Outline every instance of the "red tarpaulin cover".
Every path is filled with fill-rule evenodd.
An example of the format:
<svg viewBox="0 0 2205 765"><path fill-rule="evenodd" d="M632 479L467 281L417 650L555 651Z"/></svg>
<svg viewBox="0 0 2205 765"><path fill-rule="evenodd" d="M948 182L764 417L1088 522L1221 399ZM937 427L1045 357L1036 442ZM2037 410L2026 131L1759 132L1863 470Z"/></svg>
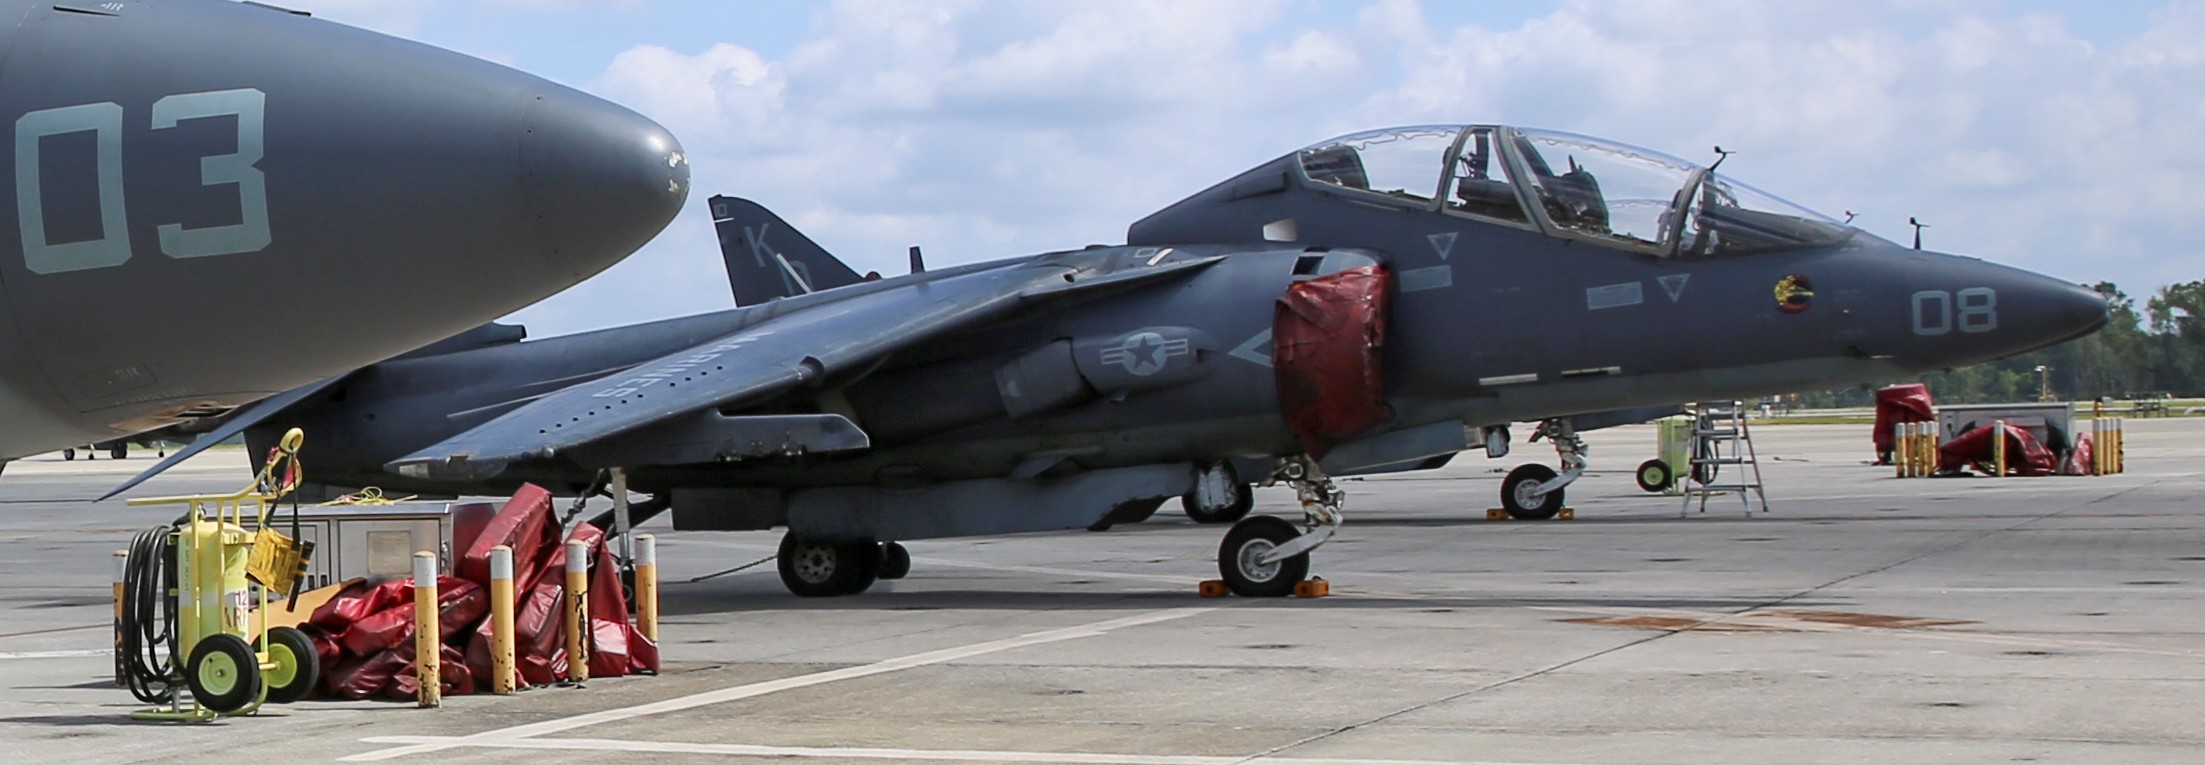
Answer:
<svg viewBox="0 0 2205 765"><path fill-rule="evenodd" d="M528 485L488 523L458 562L459 574L438 577L444 693L456 695L489 689L488 553L495 544L511 544L515 561L517 670L524 685L545 685L566 677L564 586L565 548L551 514L550 494ZM410 699L418 686L413 674L413 592L410 578L374 584L356 582L318 610L310 622L331 695L357 699L379 695ZM629 620L617 563L604 543L605 532L587 523L577 525L568 539L586 543L592 593L586 633L592 645L590 668L593 677L612 677L658 669L657 647L643 638Z"/></svg>
<svg viewBox="0 0 2205 765"><path fill-rule="evenodd" d="M1992 464L1994 457L1994 425L1982 425L1966 432L1940 446L1940 472L1957 471L1972 464ZM2006 460L2008 469L2024 476L2040 476L2052 473L2056 461L2054 455L2025 428L2008 426L2004 429L2006 434Z"/></svg>
<svg viewBox="0 0 2205 765"><path fill-rule="evenodd" d="M1935 418L1933 401L1926 385L1919 383L1909 383L1889 386L1878 390L1875 395L1876 404L1873 442L1881 464L1888 461L1882 458L1895 450L1894 425L1930 421Z"/></svg>
<svg viewBox="0 0 2205 765"><path fill-rule="evenodd" d="M1390 272L1376 265L1354 268L1292 284L1275 305L1273 336L1273 365L1282 414L1290 431L1310 456L1321 459L1329 450L1388 418L1391 414L1384 402L1381 354L1386 326Z"/></svg>

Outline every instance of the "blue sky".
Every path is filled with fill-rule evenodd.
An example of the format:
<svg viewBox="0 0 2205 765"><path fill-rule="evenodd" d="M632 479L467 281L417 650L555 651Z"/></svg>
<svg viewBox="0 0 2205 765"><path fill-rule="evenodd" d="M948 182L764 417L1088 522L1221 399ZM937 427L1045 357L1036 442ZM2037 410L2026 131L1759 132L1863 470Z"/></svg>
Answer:
<svg viewBox="0 0 2205 765"><path fill-rule="evenodd" d="M477 55L596 93L658 119L684 141L698 181L688 211L644 251L594 280L516 315L537 337L723 308L729 304L703 199L718 192L760 200L858 268L897 272L911 243L940 265L1122 240L1127 223L1250 165L1339 133L1402 123L1499 121L1594 134L1702 161L1715 143L1740 152L1723 167L1742 180L1828 213L1855 210L1868 231L1903 241L1909 215L1932 223L1928 245L2085 281L2114 280L2136 295L2169 281L2205 279L2205 111L2205 4L2191 2L1643 0L1474 1L1128 0L1095 3L847 0L825 3L677 0L288 0L317 15Z"/></svg>

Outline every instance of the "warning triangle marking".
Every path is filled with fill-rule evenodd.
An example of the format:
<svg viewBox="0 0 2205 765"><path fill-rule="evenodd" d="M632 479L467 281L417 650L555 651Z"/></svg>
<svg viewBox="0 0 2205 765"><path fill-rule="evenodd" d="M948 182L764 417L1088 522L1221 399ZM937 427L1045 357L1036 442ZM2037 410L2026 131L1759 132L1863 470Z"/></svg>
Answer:
<svg viewBox="0 0 2205 765"><path fill-rule="evenodd" d="M1689 274L1679 274L1660 275L1657 281L1674 303L1679 301L1689 279Z"/></svg>
<svg viewBox="0 0 2205 765"><path fill-rule="evenodd" d="M1446 260L1451 253L1451 249L1457 238L1457 232L1447 232L1429 235L1428 238L1436 253L1442 260Z"/></svg>

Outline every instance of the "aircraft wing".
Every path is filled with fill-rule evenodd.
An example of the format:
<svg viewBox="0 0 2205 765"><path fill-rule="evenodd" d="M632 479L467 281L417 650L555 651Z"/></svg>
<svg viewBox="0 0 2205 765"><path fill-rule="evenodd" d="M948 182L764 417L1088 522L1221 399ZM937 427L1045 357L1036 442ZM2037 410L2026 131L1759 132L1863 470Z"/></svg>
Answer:
<svg viewBox="0 0 2205 765"><path fill-rule="evenodd" d="M714 410L755 404L846 372L861 371L892 353L955 331L1004 318L1064 295L1132 285L1204 268L1221 259L1213 257L1099 270L1074 260L1034 261L928 279L775 314L771 304L758 308L765 317L736 332L628 369L551 393L461 434L387 464L386 468L403 475L478 479L495 475L513 460L551 457L610 437Z"/></svg>

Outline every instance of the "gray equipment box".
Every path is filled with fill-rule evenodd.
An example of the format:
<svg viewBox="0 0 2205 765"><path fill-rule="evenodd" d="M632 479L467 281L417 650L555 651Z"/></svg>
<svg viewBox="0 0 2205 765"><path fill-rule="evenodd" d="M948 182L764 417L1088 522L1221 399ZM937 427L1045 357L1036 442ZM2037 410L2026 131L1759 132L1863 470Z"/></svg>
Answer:
<svg viewBox="0 0 2205 765"><path fill-rule="evenodd" d="M2032 435L2056 454L2062 454L2073 447L2074 402L2050 402L2046 403L2023 403L1956 405L1941 405L1937 407L1940 443L1945 443L1972 429L2002 420L2009 426L2028 429Z"/></svg>
<svg viewBox="0 0 2205 765"><path fill-rule="evenodd" d="M356 578L402 578L412 576L412 555L422 551L436 553L441 567L448 572L451 558L452 521L457 504L415 503L383 506L359 506L299 507L297 534L293 535L291 510L287 506L270 510L270 528L315 544L301 592Z"/></svg>

